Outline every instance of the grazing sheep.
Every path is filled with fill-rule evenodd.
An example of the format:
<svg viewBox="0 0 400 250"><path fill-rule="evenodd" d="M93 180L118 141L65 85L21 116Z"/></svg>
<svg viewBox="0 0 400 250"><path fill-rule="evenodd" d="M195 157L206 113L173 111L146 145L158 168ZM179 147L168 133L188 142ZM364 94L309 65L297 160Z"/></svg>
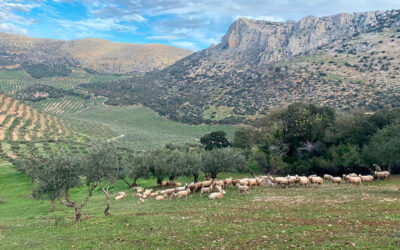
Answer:
<svg viewBox="0 0 400 250"><path fill-rule="evenodd" d="M250 188L246 185L242 186L238 183L237 182L236 186L240 192L240 193L244 193L243 192L247 194L249 189Z"/></svg>
<svg viewBox="0 0 400 250"><path fill-rule="evenodd" d="M201 182L201 187L207 187L212 185L213 181L212 177L210 180Z"/></svg>
<svg viewBox="0 0 400 250"><path fill-rule="evenodd" d="M209 197L210 200L221 199L223 198L223 196L226 192L221 188L219 192L215 192L210 194Z"/></svg>
<svg viewBox="0 0 400 250"><path fill-rule="evenodd" d="M160 195L156 197L157 202L158 201L162 200L166 200L167 196L166 194L162 194L164 195Z"/></svg>
<svg viewBox="0 0 400 250"><path fill-rule="evenodd" d="M176 187L181 187L183 185L181 183L177 182L175 184Z"/></svg>
<svg viewBox="0 0 400 250"><path fill-rule="evenodd" d="M390 172L388 171L375 171L374 173L376 177L380 180L384 179L388 179L390 176Z"/></svg>
<svg viewBox="0 0 400 250"><path fill-rule="evenodd" d="M162 181L161 184L162 187L167 187L168 186L168 182L166 181Z"/></svg>
<svg viewBox="0 0 400 250"><path fill-rule="evenodd" d="M324 174L324 175L323 179L326 180L331 180L332 176L327 174Z"/></svg>
<svg viewBox="0 0 400 250"><path fill-rule="evenodd" d="M156 191L158 192L151 193L150 196L151 197L155 197L159 195L160 193L160 191Z"/></svg>
<svg viewBox="0 0 400 250"><path fill-rule="evenodd" d="M359 177L360 177L362 182L369 182L373 181L374 177L372 175L368 175L364 176L360 174Z"/></svg>
<svg viewBox="0 0 400 250"><path fill-rule="evenodd" d="M144 195L141 193L136 193L136 197L142 198L141 197Z"/></svg>
<svg viewBox="0 0 400 250"><path fill-rule="evenodd" d="M357 186L361 184L361 178L357 176L358 177L352 177L350 175L348 180L350 184L356 184Z"/></svg>
<svg viewBox="0 0 400 250"><path fill-rule="evenodd" d="M177 191L183 191L187 189L188 187L187 183L184 187L178 187L174 189Z"/></svg>
<svg viewBox="0 0 400 250"><path fill-rule="evenodd" d="M311 176L310 178L309 176L310 183L313 184L317 184L322 185L323 183L323 179L321 177L317 176Z"/></svg>
<svg viewBox="0 0 400 250"><path fill-rule="evenodd" d="M190 189L188 189L184 191L179 191L177 194L177 198L187 197L186 198L189 196L187 195L191 193Z"/></svg>
<svg viewBox="0 0 400 250"><path fill-rule="evenodd" d="M146 189L144 193L143 194L147 196L151 196L149 195L151 194L153 190L151 189Z"/></svg>
<svg viewBox="0 0 400 250"><path fill-rule="evenodd" d="M119 195L115 197L115 200L120 200L126 197L126 196L125 192L119 192Z"/></svg>
<svg viewBox="0 0 400 250"><path fill-rule="evenodd" d="M257 185L262 185L264 182L265 181L261 178L257 177L255 178L257 182Z"/></svg>
<svg viewBox="0 0 400 250"><path fill-rule="evenodd" d="M284 187L288 187L289 183L289 178L287 177L275 177L277 178L273 178L272 181L273 182L280 186L281 187L286 186Z"/></svg>
<svg viewBox="0 0 400 250"><path fill-rule="evenodd" d="M244 185L248 186L249 184L249 179L245 178L244 179L240 179L239 182L240 185Z"/></svg>
<svg viewBox="0 0 400 250"><path fill-rule="evenodd" d="M144 192L144 188L140 187L135 187L134 189L139 193L140 193Z"/></svg>
<svg viewBox="0 0 400 250"><path fill-rule="evenodd" d="M164 190L164 193L168 195L169 195L175 192L175 188L170 188L172 189L168 189Z"/></svg>
<svg viewBox="0 0 400 250"><path fill-rule="evenodd" d="M143 203L145 200L146 199L140 198L139 201L141 203Z"/></svg>
<svg viewBox="0 0 400 250"><path fill-rule="evenodd" d="M248 179L248 184L250 188L257 185L258 184L256 179L252 178L253 179Z"/></svg>
<svg viewBox="0 0 400 250"><path fill-rule="evenodd" d="M212 192L213 186L209 186L211 187L205 187L201 188L200 195L201 197L203 193L211 194L210 193Z"/></svg>
<svg viewBox="0 0 400 250"><path fill-rule="evenodd" d="M297 185L295 184L299 183L299 179L298 178L297 179L298 175L294 176L290 176L288 175L287 177L289 181L289 185L292 184Z"/></svg>
<svg viewBox="0 0 400 250"><path fill-rule="evenodd" d="M224 181L222 180L217 180L213 182L213 185L217 185L223 187L224 187Z"/></svg>
<svg viewBox="0 0 400 250"><path fill-rule="evenodd" d="M349 177L358 177L358 175L354 173L351 173L350 172Z"/></svg>
<svg viewBox="0 0 400 250"><path fill-rule="evenodd" d="M172 199L177 197L177 195L174 191L171 195L171 197Z"/></svg>
<svg viewBox="0 0 400 250"><path fill-rule="evenodd" d="M230 184L231 186L233 179L232 181L232 177L230 177L224 180L224 185L225 187L229 187Z"/></svg>
<svg viewBox="0 0 400 250"><path fill-rule="evenodd" d="M332 177L331 175L330 180L332 183L338 183L336 184L340 185L342 181L342 178L340 177Z"/></svg>
<svg viewBox="0 0 400 250"><path fill-rule="evenodd" d="M296 177L296 179L297 179L300 186L308 186L310 183L309 179L307 178L309 177L303 176L299 176L301 177Z"/></svg>

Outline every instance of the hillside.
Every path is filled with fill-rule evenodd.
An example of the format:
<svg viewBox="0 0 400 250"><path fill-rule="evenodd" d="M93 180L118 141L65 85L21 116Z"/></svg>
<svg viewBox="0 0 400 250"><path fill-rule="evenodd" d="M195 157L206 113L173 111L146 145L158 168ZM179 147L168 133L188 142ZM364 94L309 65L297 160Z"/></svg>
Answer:
<svg viewBox="0 0 400 250"><path fill-rule="evenodd" d="M80 120L69 117L62 117L43 112L13 98L0 94L0 159L14 158L25 153L27 148L34 147L38 148L40 152L46 152L62 146L71 149L76 149L76 145L92 139L110 139L119 135L108 127L97 122L92 122Z"/></svg>
<svg viewBox="0 0 400 250"><path fill-rule="evenodd" d="M267 111L274 106L279 107L295 101L303 101L326 105L342 110L362 106L372 111L386 107L400 106L399 88L400 28L400 10L393 11L344 14L326 17L306 17L297 22L291 21L282 23L241 19L232 24L220 44L186 57L160 72L149 73L144 77L126 79L116 84L83 85L84 87L102 95L110 97L109 104L132 104L141 103L174 120L192 123L212 122L229 123L241 121Z"/></svg>
<svg viewBox="0 0 400 250"><path fill-rule="evenodd" d="M187 50L159 44L139 44L117 43L99 39L85 39L66 41L47 39L30 38L25 36L4 33L0 33L0 65L4 68L16 68L43 65L50 68L53 72L60 68L64 67L64 65L71 65L97 72L110 74L141 73L152 71L152 70L165 68L178 60L192 53L191 51ZM46 70L41 68L40 70Z"/></svg>

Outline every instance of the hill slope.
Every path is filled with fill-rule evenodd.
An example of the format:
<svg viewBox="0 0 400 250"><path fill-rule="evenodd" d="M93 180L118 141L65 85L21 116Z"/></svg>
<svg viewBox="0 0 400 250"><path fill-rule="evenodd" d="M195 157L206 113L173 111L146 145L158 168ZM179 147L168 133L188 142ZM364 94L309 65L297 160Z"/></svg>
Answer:
<svg viewBox="0 0 400 250"><path fill-rule="evenodd" d="M119 74L132 72L139 73L148 72L157 69L161 69L170 65L176 61L192 53L191 51L187 50L159 44L139 44L117 43L99 39L86 39L66 41L47 39L30 38L25 36L12 34L0 33L0 65L5 67L12 68L24 63L31 64L44 64L52 66L59 64L68 64L102 73Z"/></svg>
<svg viewBox="0 0 400 250"><path fill-rule="evenodd" d="M220 43L207 49L193 54L179 61L162 71L148 74L143 78L135 78L122 81L118 84L102 84L86 87L110 98L109 104L130 104L141 103L150 107L162 114L175 120L192 123L211 122L234 122L266 111L274 106L278 106L297 101L304 101L325 104L338 109L347 109L359 106L365 106L371 110L379 109L387 105L400 106L399 92L400 24L400 10L393 11L344 14L321 18L313 17L306 17L296 23L292 21L281 23L240 19L233 23Z"/></svg>

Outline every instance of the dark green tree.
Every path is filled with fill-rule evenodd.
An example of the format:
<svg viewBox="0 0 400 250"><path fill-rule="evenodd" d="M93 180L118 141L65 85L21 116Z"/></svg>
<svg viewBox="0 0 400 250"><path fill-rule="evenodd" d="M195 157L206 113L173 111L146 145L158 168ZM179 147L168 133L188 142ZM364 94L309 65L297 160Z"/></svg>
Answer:
<svg viewBox="0 0 400 250"><path fill-rule="evenodd" d="M204 146L206 150L211 150L215 148L222 148L229 147L231 144L227 138L226 137L226 133L223 131L216 131L205 135L202 137L201 137L200 141Z"/></svg>

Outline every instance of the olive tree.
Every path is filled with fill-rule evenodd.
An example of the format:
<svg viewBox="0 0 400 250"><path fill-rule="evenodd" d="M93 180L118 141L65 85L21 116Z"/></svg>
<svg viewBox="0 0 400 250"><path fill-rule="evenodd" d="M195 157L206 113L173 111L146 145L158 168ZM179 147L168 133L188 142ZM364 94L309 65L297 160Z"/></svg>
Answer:
<svg viewBox="0 0 400 250"><path fill-rule="evenodd" d="M123 158L122 163L122 170L123 170L120 175L120 179L124 181L129 187L130 188L137 186L136 182L140 178L148 178L150 173L150 170L148 160L148 154L140 154L136 155L131 152L128 152L127 156ZM126 180L126 176L127 176L134 181L130 183Z"/></svg>
<svg viewBox="0 0 400 250"><path fill-rule="evenodd" d="M122 155L114 144L108 143L101 143L95 145L91 147L90 152L86 155L83 168L87 178L87 182L98 183L106 198L107 205L104 211L105 216L109 215L110 204L109 191L110 186L117 180L120 174L121 170L121 164L120 164Z"/></svg>
<svg viewBox="0 0 400 250"><path fill-rule="evenodd" d="M230 148L223 148L221 149L214 149L210 151L205 151L202 155L203 169L205 173L210 175L210 177L215 179L218 173L223 172L242 172L248 170L248 165L247 161L245 157L241 151Z"/></svg>

